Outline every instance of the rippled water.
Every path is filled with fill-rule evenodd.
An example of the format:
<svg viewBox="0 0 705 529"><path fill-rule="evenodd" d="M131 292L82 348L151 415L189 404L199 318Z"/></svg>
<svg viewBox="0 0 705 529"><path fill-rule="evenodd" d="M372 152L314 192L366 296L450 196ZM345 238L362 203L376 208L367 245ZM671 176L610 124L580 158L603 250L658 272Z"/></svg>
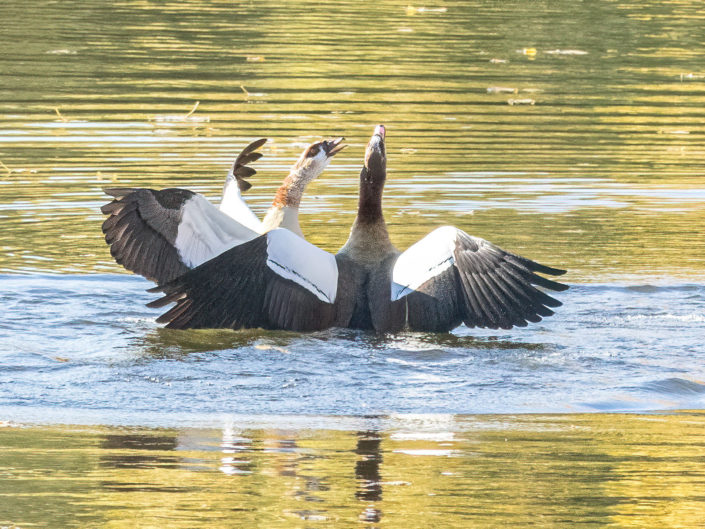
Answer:
<svg viewBox="0 0 705 529"><path fill-rule="evenodd" d="M573 280L592 281L627 274L702 275L704 116L705 75L699 2L680 2L645 6L642 2L454 2L425 6L403 2L339 3L325 7L286 2L228 3L199 1L159 4L128 1L111 4L6 1L0 7L2 55L0 59L0 170L0 271L118 272L97 231L103 186L186 186L216 198L234 155L252 138L270 137L249 201L259 213L267 209L275 188L306 142L322 136L347 136L350 146L311 189L303 203L303 229L311 240L332 251L344 242L356 206L357 178L365 144L375 123L387 124L390 175L384 205L394 240L403 248L419 238L431 224L451 223L512 249L568 266ZM529 98L534 104L508 104Z"/></svg>
<svg viewBox="0 0 705 529"><path fill-rule="evenodd" d="M318 418L295 422L269 420L255 426L239 421L226 422L221 429L13 428L0 429L0 494L13 501L0 504L0 520L10 520L22 527L172 527L183 528L258 527L285 528L338 527L424 527L445 528L527 526L556 527L699 527L703 518L702 442L705 426L702 414L690 413L671 416L608 415L600 414L564 416L460 416L446 415L343 419L332 424Z"/></svg>
<svg viewBox="0 0 705 529"><path fill-rule="evenodd" d="M703 14L700 2L441 2L424 5L406 2L304 4L293 2L31 2L0 3L0 421L47 426L0 428L0 525L219 527L237 523L275 527L329 525L466 527L517 524L693 527L703 519L700 413L670 414L672 410L705 408L705 251ZM234 155L254 138L269 137L247 200L262 214L290 164L311 139L344 135L350 144L310 188L302 204L302 228L311 241L333 252L345 241L357 204L357 178L365 144L376 122L386 124L389 173L384 205L393 240L403 249L440 224L451 224L536 260L569 269L563 308L540 324L512 331L455 330L452 334L379 336L337 329L309 335L255 331L174 332L161 329L147 303L147 281L125 274L112 260L100 232L103 186L189 187L216 200ZM616 412L666 413L640 416Z"/></svg>
<svg viewBox="0 0 705 529"><path fill-rule="evenodd" d="M577 284L561 297L565 303L557 315L529 328L499 331L460 328L452 334L439 335L415 333L387 336L337 329L311 334L258 331L175 331L162 328L153 321L159 313L143 305L153 297L144 291L148 281L127 276L92 275L84 276L0 276L0 301L7 314L0 326L0 339L7 349L1 370L12 382L0 386L0 404L7 419L40 421L48 415L56 422L167 425L211 424L223 414L257 415L261 414L374 415L396 413L512 413L700 409L705 407L705 365L699 337L705 336L705 286L696 284L650 285Z"/></svg>

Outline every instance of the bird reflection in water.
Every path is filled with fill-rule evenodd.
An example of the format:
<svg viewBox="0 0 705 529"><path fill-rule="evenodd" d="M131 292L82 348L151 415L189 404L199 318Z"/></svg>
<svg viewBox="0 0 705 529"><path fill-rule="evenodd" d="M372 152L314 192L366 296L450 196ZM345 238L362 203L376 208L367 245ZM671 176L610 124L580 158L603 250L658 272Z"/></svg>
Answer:
<svg viewBox="0 0 705 529"><path fill-rule="evenodd" d="M358 483L358 489L355 495L358 500L372 503L359 515L361 521L374 523L380 521L382 514L373 502L379 502L382 498L382 487L380 469L380 465L383 459L381 449L381 443L382 437L378 431L364 431L356 433L358 438L355 452L360 456L356 464L355 473Z"/></svg>

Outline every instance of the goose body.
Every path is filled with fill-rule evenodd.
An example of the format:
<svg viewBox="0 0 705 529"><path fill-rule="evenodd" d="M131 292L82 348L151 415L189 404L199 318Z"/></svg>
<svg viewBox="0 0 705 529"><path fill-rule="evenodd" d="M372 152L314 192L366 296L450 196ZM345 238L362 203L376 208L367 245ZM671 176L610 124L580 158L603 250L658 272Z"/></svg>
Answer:
<svg viewBox="0 0 705 529"><path fill-rule="evenodd" d="M259 235L277 227L286 228L303 237L298 220L298 207L305 187L323 171L331 158L344 147L339 139L317 142L308 146L290 170L263 222L257 218L244 201L242 193L250 188L251 184L245 180L256 173L248 164L259 159L262 154L255 151L265 143L265 138L250 144L240 153L226 179L220 206L216 206L200 194L185 189L173 188L160 190L119 188L104 190L115 199L100 209L108 216L102 227L114 259L126 268L158 283L167 282L232 248L255 238Z"/></svg>
<svg viewBox="0 0 705 529"><path fill-rule="evenodd" d="M382 193L386 177L385 127L379 125L367 146L364 165L361 171L358 213L346 243L335 256L282 229L276 229L229 250L175 280L151 289L166 294L147 306L162 307L172 302L177 303L157 320L172 328L230 327L235 329L253 327L299 330L315 330L335 326L389 332L402 330L446 332L464 323L470 327L509 328L539 321L561 303L537 287L561 292L569 287L536 274L561 275L564 271L542 265L509 252L452 226L440 227L402 253L391 243L382 212Z"/></svg>

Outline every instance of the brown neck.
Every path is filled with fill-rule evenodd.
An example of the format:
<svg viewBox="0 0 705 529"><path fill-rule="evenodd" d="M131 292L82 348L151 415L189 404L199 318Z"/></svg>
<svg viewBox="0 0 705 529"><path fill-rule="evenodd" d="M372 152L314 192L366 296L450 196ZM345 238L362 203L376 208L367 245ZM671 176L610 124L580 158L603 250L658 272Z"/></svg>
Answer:
<svg viewBox="0 0 705 529"><path fill-rule="evenodd" d="M286 207L299 207L305 186L302 182L299 174L291 172L285 179L282 184L278 189L272 204L273 207L281 208Z"/></svg>

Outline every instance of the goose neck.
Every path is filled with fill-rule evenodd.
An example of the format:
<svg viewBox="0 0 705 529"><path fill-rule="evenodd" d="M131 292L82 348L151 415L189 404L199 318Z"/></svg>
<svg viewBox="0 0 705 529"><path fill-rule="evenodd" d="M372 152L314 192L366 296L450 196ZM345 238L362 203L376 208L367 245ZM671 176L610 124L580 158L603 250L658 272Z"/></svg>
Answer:
<svg viewBox="0 0 705 529"><path fill-rule="evenodd" d="M298 208L307 183L306 179L298 172L292 171L285 179L278 189L271 207L283 208L288 207Z"/></svg>

